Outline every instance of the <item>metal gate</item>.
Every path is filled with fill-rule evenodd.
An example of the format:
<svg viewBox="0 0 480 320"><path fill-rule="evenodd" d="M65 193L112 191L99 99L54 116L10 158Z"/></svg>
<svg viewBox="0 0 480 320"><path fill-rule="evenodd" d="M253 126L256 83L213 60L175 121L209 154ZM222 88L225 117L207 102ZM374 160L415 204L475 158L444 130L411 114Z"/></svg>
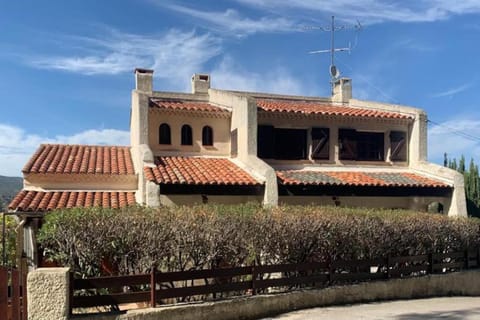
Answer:
<svg viewBox="0 0 480 320"><path fill-rule="evenodd" d="M6 315L6 320L27 320L27 309L26 286L26 272L22 272L22 270L12 268L2 267L0 265L0 318L5 319L3 315Z"/></svg>

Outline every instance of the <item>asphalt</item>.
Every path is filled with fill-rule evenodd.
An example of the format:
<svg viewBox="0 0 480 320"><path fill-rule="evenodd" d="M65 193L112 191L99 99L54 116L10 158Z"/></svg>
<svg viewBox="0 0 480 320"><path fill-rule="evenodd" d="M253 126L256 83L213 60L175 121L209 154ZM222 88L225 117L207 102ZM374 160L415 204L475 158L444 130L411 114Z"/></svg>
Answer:
<svg viewBox="0 0 480 320"><path fill-rule="evenodd" d="M262 320L298 320L317 319L340 320L417 320L437 319L444 320L480 320L480 297L447 297L445 298L439 298L397 301L342 306L307 309L284 314L275 317L265 318Z"/></svg>

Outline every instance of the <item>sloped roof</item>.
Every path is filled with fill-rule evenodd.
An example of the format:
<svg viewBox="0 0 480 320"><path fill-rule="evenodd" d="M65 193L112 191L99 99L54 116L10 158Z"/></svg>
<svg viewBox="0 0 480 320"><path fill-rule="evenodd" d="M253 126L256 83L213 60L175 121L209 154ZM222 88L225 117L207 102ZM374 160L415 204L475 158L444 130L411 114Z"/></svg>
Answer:
<svg viewBox="0 0 480 320"><path fill-rule="evenodd" d="M322 185L326 186L331 185L356 186L394 187L423 187L446 188L451 188L448 184L411 172L369 172L347 171L316 171L294 170L288 170L286 171L277 171L277 176L281 184L286 185Z"/></svg>
<svg viewBox="0 0 480 320"><path fill-rule="evenodd" d="M378 109L372 109L347 106L319 102L290 100L266 99L257 99L256 102L259 109L266 112L279 112L284 113L307 114L305 115L313 114L335 116L345 116L356 117L375 118L398 119L413 119L412 115L389 111L385 111Z"/></svg>
<svg viewBox="0 0 480 320"><path fill-rule="evenodd" d="M219 113L227 114L230 112L227 110L219 107L206 102L191 101L183 100L174 100L154 99L150 99L150 107L154 108L163 109L178 110L193 111L197 111Z"/></svg>
<svg viewBox="0 0 480 320"><path fill-rule="evenodd" d="M135 192L112 192L90 191L54 191L50 192L36 191L31 191L21 190L15 197L8 206L8 210L23 211L32 211L39 212L48 211L56 209L80 207L122 208L131 205L135 205Z"/></svg>
<svg viewBox="0 0 480 320"><path fill-rule="evenodd" d="M121 146L103 146L81 145L42 144L37 150L24 167L22 172L26 174L30 173L51 174L81 174L104 175L134 175L135 173L129 147Z"/></svg>
<svg viewBox="0 0 480 320"><path fill-rule="evenodd" d="M226 158L211 158L189 157L158 157L156 160L156 167L145 167L144 170L148 180L160 184L179 184L202 185L257 185L262 184L244 170Z"/></svg>

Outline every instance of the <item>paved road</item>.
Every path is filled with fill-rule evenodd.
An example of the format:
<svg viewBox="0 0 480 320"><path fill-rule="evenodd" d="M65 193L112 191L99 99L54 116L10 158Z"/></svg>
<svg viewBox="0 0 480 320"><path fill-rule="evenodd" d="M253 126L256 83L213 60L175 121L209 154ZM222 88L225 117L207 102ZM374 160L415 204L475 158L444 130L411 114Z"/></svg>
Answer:
<svg viewBox="0 0 480 320"><path fill-rule="evenodd" d="M476 320L480 319L480 297L448 297L446 298L438 298L387 302L335 307L316 308L297 311L270 318L263 319L266 320L304 320L317 319L340 320L417 320L437 319L444 320Z"/></svg>

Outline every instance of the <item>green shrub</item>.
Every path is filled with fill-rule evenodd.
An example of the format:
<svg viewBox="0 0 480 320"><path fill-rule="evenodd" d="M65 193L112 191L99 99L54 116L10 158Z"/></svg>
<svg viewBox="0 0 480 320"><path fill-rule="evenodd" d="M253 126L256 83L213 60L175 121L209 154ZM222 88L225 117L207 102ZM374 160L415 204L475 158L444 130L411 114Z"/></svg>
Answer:
<svg viewBox="0 0 480 320"><path fill-rule="evenodd" d="M132 207L121 210L89 209L75 209L52 212L47 215L38 238L48 258L73 268L84 277L108 273L129 274L146 272L155 263L161 270L168 271L247 265L255 262L259 264L292 263L311 261L327 261L331 259L365 259L384 256L414 255L432 252L445 252L461 250L468 246L480 245L479 220L463 218L452 219L445 216L397 210L382 210L329 207L284 206L270 209L264 209L254 204L231 206L206 205L191 207L166 207L155 209Z"/></svg>
<svg viewBox="0 0 480 320"><path fill-rule="evenodd" d="M5 254L6 262L6 266L16 266L16 232L17 222L13 216L5 216L5 248L6 256ZM0 239L0 265L3 265L4 261L4 254L3 250L2 239ZM0 216L0 236L2 235L3 227L3 218L4 217Z"/></svg>

